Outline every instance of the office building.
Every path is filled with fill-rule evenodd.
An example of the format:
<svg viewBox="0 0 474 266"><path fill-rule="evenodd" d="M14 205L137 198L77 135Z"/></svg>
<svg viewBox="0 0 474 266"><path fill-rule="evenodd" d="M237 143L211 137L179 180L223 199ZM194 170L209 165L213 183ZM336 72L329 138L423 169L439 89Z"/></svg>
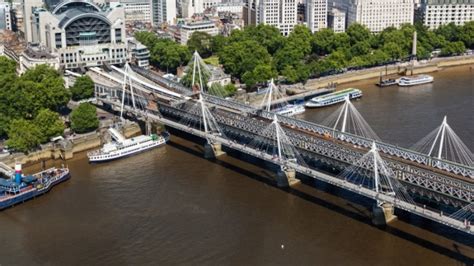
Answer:
<svg viewBox="0 0 474 266"><path fill-rule="evenodd" d="M346 13L336 8L332 8L328 13L328 27L332 29L335 33L338 33L345 32L346 24Z"/></svg>
<svg viewBox="0 0 474 266"><path fill-rule="evenodd" d="M315 32L327 27L328 5L327 0L306 0L306 19L308 28L314 33Z"/></svg>
<svg viewBox="0 0 474 266"><path fill-rule="evenodd" d="M423 0L421 5L421 9L423 21L424 25L432 29L435 29L441 25L445 25L451 23L458 25L464 25L465 22L472 21L474 20L474 0Z"/></svg>

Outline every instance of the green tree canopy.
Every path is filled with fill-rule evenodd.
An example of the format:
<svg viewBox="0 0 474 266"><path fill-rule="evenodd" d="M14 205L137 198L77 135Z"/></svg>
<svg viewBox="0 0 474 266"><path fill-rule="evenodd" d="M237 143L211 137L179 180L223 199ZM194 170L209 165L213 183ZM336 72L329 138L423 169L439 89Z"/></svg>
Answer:
<svg viewBox="0 0 474 266"><path fill-rule="evenodd" d="M63 135L65 127L63 121L60 119L59 114L48 109L41 109L33 121L40 131L42 135L40 141L42 143L46 142L51 138L56 136Z"/></svg>
<svg viewBox="0 0 474 266"><path fill-rule="evenodd" d="M78 77L75 82L73 86L70 89L72 95L72 99L76 101L77 101L90 98L94 96L94 83L90 77L86 75L80 77Z"/></svg>
<svg viewBox="0 0 474 266"><path fill-rule="evenodd" d="M448 42L441 50L441 56L446 56L459 55L465 52L466 49L463 42L459 41L455 42Z"/></svg>
<svg viewBox="0 0 474 266"><path fill-rule="evenodd" d="M365 26L357 23L352 23L347 29L347 33L350 39L350 42L352 45L357 43L357 42L370 40L369 39L371 38L371 33L369 29Z"/></svg>
<svg viewBox="0 0 474 266"><path fill-rule="evenodd" d="M253 87L257 84L266 82L272 78L276 78L278 73L275 69L273 69L271 65L265 64L258 64L252 71L248 71L242 76L242 80L246 85L249 89Z"/></svg>
<svg viewBox="0 0 474 266"><path fill-rule="evenodd" d="M244 73L253 71L258 65L269 65L271 62L271 57L265 48L255 41L251 40L246 40L248 41L236 42L231 44L225 47L219 55L220 62L224 67L226 71L235 77L241 78L244 74Z"/></svg>
<svg viewBox="0 0 474 266"><path fill-rule="evenodd" d="M15 74L16 70L16 62L4 56L0 56L0 72L2 75L11 74Z"/></svg>
<svg viewBox="0 0 474 266"><path fill-rule="evenodd" d="M90 132L97 129L99 125L99 121L96 112L96 108L92 105L88 103L81 103L77 108L72 111L70 116L71 124L71 128L74 132L79 133L85 133Z"/></svg>
<svg viewBox="0 0 474 266"><path fill-rule="evenodd" d="M195 50L199 53L202 58L206 58L212 55L212 37L209 33L198 31L194 31L187 43L190 52L193 53Z"/></svg>
<svg viewBox="0 0 474 266"><path fill-rule="evenodd" d="M8 139L6 143L8 147L21 152L26 152L30 151L35 148L40 144L43 137L41 132L39 128L32 122L24 119L14 119L10 124L8 130Z"/></svg>

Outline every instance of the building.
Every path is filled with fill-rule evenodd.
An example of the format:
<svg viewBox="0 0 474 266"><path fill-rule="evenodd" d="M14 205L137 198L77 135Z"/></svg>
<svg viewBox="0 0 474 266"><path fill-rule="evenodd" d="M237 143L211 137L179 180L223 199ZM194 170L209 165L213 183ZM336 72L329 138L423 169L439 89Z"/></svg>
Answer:
<svg viewBox="0 0 474 266"><path fill-rule="evenodd" d="M328 5L327 0L306 0L306 19L308 28L314 33L322 29L327 27Z"/></svg>
<svg viewBox="0 0 474 266"><path fill-rule="evenodd" d="M258 10L257 8L258 15L256 15L256 23L270 25L274 26L279 29L284 36L288 36L292 32L294 27L297 23L297 4L298 4L296 0L260 0L258 4Z"/></svg>
<svg viewBox="0 0 474 266"><path fill-rule="evenodd" d="M12 30L11 7L9 3L1 3L0 1L0 30Z"/></svg>
<svg viewBox="0 0 474 266"><path fill-rule="evenodd" d="M28 47L19 57L19 73L21 74L25 72L29 69L31 69L39 65L45 64L59 71L60 66L60 62L58 57L49 53L49 52L38 47Z"/></svg>
<svg viewBox="0 0 474 266"><path fill-rule="evenodd" d="M352 0L353 2L348 5L348 12L347 17L349 25L353 23L358 23L366 26L370 31L375 33L383 31L386 27L399 27L404 23L413 24L414 18L414 0Z"/></svg>
<svg viewBox="0 0 474 266"><path fill-rule="evenodd" d="M181 9L182 7L181 13L183 18L189 18L193 16L195 14L202 14L204 11L204 5L203 0L182 0L181 5Z"/></svg>
<svg viewBox="0 0 474 266"><path fill-rule="evenodd" d="M423 0L421 6L422 17L424 25L432 29L434 29L442 25L453 23L457 25L464 25L465 22L472 21L474 20L474 0Z"/></svg>
<svg viewBox="0 0 474 266"><path fill-rule="evenodd" d="M334 8L332 8L328 13L328 27L332 29L336 33L338 33L345 32L346 24L346 13L338 9Z"/></svg>
<svg viewBox="0 0 474 266"><path fill-rule="evenodd" d="M152 24L152 4L151 0L121 0L118 2L111 3L111 7L115 7L119 4L123 5L125 13L125 22L128 24L132 24L136 22L148 23Z"/></svg>
<svg viewBox="0 0 474 266"><path fill-rule="evenodd" d="M23 4L23 16L24 32L25 40L30 43L34 42L38 42L37 38L35 39L36 35L38 37L37 32L33 32L33 28L37 28L37 23L33 18L33 11L43 6L43 0L25 0Z"/></svg>
<svg viewBox="0 0 474 266"><path fill-rule="evenodd" d="M173 25L175 22L177 15L177 8L176 1L174 0L152 0L152 9L153 25L155 26L159 26L163 24Z"/></svg>
<svg viewBox="0 0 474 266"><path fill-rule="evenodd" d="M129 40L128 38L128 50L130 55L131 53L131 58L134 63L140 67L148 69L149 65L150 53L147 47L142 44L134 38L130 38Z"/></svg>
<svg viewBox="0 0 474 266"><path fill-rule="evenodd" d="M185 44L187 44L187 42L193 33L197 31L204 32L208 33L209 35L214 36L218 35L219 31L214 22L212 21L199 21L197 22L191 22L181 26L180 29L180 43L184 45Z"/></svg>
<svg viewBox="0 0 474 266"><path fill-rule="evenodd" d="M123 6L119 6L112 8L108 8L102 5L100 6L88 0L64 0L47 9L43 8L37 8L34 10L32 20L37 22L37 30L30 31L38 36L32 36L33 39L37 39L39 43L46 51L59 58L60 66L65 69L71 69L87 67L98 66L105 64L122 64L126 62L128 56L125 35L125 14Z"/></svg>

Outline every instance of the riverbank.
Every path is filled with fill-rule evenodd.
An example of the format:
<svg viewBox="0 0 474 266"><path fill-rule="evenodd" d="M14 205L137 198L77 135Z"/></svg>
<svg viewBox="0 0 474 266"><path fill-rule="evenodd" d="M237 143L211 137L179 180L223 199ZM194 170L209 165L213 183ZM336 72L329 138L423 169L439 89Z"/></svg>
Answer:
<svg viewBox="0 0 474 266"><path fill-rule="evenodd" d="M77 135L73 137L65 139L64 141L56 143L49 143L45 145L42 145L40 150L28 153L29 154L16 153L0 158L0 162L1 162L13 168L16 163L19 163L27 166L51 159L56 160L69 160L73 158L75 154L98 148L102 146L107 141L106 134L106 128L99 129L100 130L85 134ZM138 124L130 122L124 124L122 132L126 138L141 134L141 129Z"/></svg>
<svg viewBox="0 0 474 266"><path fill-rule="evenodd" d="M428 61L421 61L416 63L413 67L409 63L384 66L348 72L337 75L328 76L316 79L308 80L304 87L306 90L312 90L324 87L328 87L333 84L341 84L359 81L368 79L379 78L381 74L386 75L392 75L419 74L436 72L446 68L467 65L474 65L474 55L462 56L454 57L438 58Z"/></svg>

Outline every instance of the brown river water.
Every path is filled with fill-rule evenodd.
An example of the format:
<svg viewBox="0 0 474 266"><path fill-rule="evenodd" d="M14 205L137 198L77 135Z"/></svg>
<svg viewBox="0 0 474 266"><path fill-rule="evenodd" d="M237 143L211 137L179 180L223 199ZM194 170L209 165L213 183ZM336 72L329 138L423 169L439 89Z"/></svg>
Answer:
<svg viewBox="0 0 474 266"><path fill-rule="evenodd" d="M214 161L205 160L202 155L202 147L190 141L173 136L169 145L130 158L103 164L89 165L84 153L67 163L73 176L70 180L55 187L49 194L0 212L0 265L251 265L472 265L474 256L474 237L449 230L419 218L404 214L386 228L374 227L370 221L368 201L319 182L306 182L291 189L278 189L271 180L275 173L225 155ZM433 84L410 88L393 87L380 89L372 85L375 81L365 81L339 86L363 88L364 98L353 102L382 140L393 144L409 147L439 125L444 115L448 114L448 122L470 149L474 149L473 137L474 129L474 69L471 73L468 66L434 73L435 80ZM306 111L302 118L318 123L338 107ZM40 167L34 166L26 171L35 171Z"/></svg>

